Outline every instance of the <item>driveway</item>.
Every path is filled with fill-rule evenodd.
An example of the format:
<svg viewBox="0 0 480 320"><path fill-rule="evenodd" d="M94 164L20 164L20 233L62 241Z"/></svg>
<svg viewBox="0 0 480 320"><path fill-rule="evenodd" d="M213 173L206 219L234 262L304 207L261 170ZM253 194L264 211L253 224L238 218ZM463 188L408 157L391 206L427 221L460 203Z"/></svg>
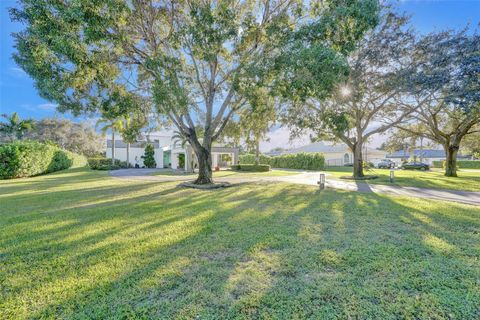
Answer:
<svg viewBox="0 0 480 320"><path fill-rule="evenodd" d="M185 181L192 180L192 176L183 176L153 175L154 173L165 172L170 172L173 170L167 169L135 169L124 169L114 170L109 172L111 176L118 178L130 180L158 181Z"/></svg>
<svg viewBox="0 0 480 320"><path fill-rule="evenodd" d="M329 179L327 175L326 180L326 187L328 188L339 189L362 192L371 192L396 196L402 196L420 198L424 198L458 202L475 205L480 205L480 192L473 192L453 190L432 189L413 187L405 187L385 185L375 184L370 184L363 182L359 182L335 179ZM317 185L317 181L319 180L319 173L313 173L309 172L293 176L273 177L271 178L284 182L309 185Z"/></svg>
<svg viewBox="0 0 480 320"><path fill-rule="evenodd" d="M364 182L359 182L333 179L329 178L327 173L326 180L326 188L339 189L351 191L366 192L371 192L388 195L432 199L457 202L474 205L480 205L480 192L472 192L452 190L432 189L412 187L401 187L397 186L369 184ZM280 182L296 184L317 186L320 172L300 172L296 175L280 176L232 177L228 176L215 178L215 181L222 182L238 183L247 182ZM152 181L187 181L192 180L192 176L183 176L151 175L156 172L169 171L168 169L122 169L109 172L111 176L122 179Z"/></svg>

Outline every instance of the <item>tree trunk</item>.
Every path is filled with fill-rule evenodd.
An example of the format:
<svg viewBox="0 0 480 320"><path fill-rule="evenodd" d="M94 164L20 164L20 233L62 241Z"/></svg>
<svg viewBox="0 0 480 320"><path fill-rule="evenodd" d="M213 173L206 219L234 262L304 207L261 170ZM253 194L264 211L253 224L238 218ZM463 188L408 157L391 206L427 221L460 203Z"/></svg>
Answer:
<svg viewBox="0 0 480 320"><path fill-rule="evenodd" d="M116 164L115 163L115 136L113 128L112 130L112 165Z"/></svg>
<svg viewBox="0 0 480 320"><path fill-rule="evenodd" d="M198 165L199 169L198 176L194 183L197 184L213 184L212 173L212 161L211 150L204 147L200 147L198 148L194 148L194 150L198 160Z"/></svg>
<svg viewBox="0 0 480 320"><path fill-rule="evenodd" d="M255 163L256 165L260 164L260 155L259 146L259 142L257 139L256 143L255 154Z"/></svg>
<svg viewBox="0 0 480 320"><path fill-rule="evenodd" d="M420 137L420 162L423 162L423 137Z"/></svg>
<svg viewBox="0 0 480 320"><path fill-rule="evenodd" d="M457 156L459 148L459 146L455 145L445 145L444 148L446 153L445 170L445 176L452 177L457 177Z"/></svg>
<svg viewBox="0 0 480 320"><path fill-rule="evenodd" d="M129 169L130 165L130 159L129 155L130 151L130 143L127 143L126 155L127 159L127 166Z"/></svg>
<svg viewBox="0 0 480 320"><path fill-rule="evenodd" d="M363 167L363 163L362 144L358 142L354 144L352 152L353 152L353 175L354 179L361 178L365 177L364 176Z"/></svg>

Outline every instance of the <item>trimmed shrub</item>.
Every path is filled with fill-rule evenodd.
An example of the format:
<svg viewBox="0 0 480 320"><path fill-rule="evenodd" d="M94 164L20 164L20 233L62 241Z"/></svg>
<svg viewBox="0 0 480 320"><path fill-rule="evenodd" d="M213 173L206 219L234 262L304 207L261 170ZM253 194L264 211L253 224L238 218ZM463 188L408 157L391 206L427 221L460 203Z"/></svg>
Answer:
<svg viewBox="0 0 480 320"><path fill-rule="evenodd" d="M78 167L85 166L87 162L85 157L62 149L54 145L41 143L33 141L20 141L0 146L0 178L7 179L12 178L29 177L66 169L73 167Z"/></svg>
<svg viewBox="0 0 480 320"><path fill-rule="evenodd" d="M325 170L325 159L322 153L297 153L295 154L289 154L271 157L263 155L259 158L261 163L270 165L270 167L275 168L303 169L306 170ZM254 164L255 156L250 154L240 156L240 165L245 164Z"/></svg>
<svg viewBox="0 0 480 320"><path fill-rule="evenodd" d="M239 158L240 164L255 164L255 155L253 154L245 154L240 156ZM266 155L260 154L260 164L270 164L272 157Z"/></svg>
<svg viewBox="0 0 480 320"><path fill-rule="evenodd" d="M266 156L260 157L260 162L264 164L269 164L273 168L297 169L310 170L325 170L325 157L320 153L293 153L279 156L271 157ZM254 164L255 160L255 155L241 155L240 158L240 164Z"/></svg>
<svg viewBox="0 0 480 320"><path fill-rule="evenodd" d="M185 154L179 154L178 157L178 166L183 169L185 166ZM156 164L154 159L155 166L153 167L156 167Z"/></svg>
<svg viewBox="0 0 480 320"><path fill-rule="evenodd" d="M145 167L150 168L155 168L156 166L156 162L154 157L155 151L154 152L154 147L152 144L148 144L145 148L145 153L142 157Z"/></svg>
<svg viewBox="0 0 480 320"><path fill-rule="evenodd" d="M435 168L443 168L444 162L445 161L432 161L432 167Z"/></svg>
<svg viewBox="0 0 480 320"><path fill-rule="evenodd" d="M363 168L367 169L374 168L375 166L373 162L371 162L363 161L362 166L363 164ZM352 165L353 167L353 164Z"/></svg>
<svg viewBox="0 0 480 320"><path fill-rule="evenodd" d="M117 159L116 158L114 164L112 164L112 162L111 158L99 157L96 158L88 158L88 163L89 167L93 170L114 170L122 168L127 168L127 164L126 161L121 161Z"/></svg>
<svg viewBox="0 0 480 320"><path fill-rule="evenodd" d="M270 171L270 165L262 164L257 165L253 164L242 164L238 165L233 165L231 166L232 170L242 171L253 172L266 172Z"/></svg>

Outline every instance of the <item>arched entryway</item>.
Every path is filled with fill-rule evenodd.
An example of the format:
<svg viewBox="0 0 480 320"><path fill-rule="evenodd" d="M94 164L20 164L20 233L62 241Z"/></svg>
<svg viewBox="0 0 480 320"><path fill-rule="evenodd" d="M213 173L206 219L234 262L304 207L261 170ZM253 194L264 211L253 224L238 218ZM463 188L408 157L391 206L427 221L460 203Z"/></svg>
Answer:
<svg viewBox="0 0 480 320"><path fill-rule="evenodd" d="M350 156L347 152L345 155L344 153L344 164L348 164L352 162L350 160Z"/></svg>

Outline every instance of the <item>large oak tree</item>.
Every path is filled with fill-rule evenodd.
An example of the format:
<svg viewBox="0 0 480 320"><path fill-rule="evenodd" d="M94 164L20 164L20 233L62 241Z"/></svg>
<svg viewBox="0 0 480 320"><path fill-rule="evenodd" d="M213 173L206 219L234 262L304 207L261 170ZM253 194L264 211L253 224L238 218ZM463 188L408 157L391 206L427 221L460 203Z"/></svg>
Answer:
<svg viewBox="0 0 480 320"><path fill-rule="evenodd" d="M410 126L400 126L402 130L421 135L443 146L446 154L445 176L457 176L457 168L456 161L458 152L465 137L479 131L477 126L480 122L480 34L469 34L467 29L458 32L450 31L429 34L420 38L415 45L414 58L415 64L410 76L405 77L406 85L410 93L410 103L414 104L417 109L414 119L422 124L422 130L415 130Z"/></svg>
<svg viewBox="0 0 480 320"><path fill-rule="evenodd" d="M412 64L409 54L412 46L414 37L407 24L409 20L405 17L391 12L389 8L384 8L380 23L376 28L367 33L366 37L359 42L356 50L348 57L347 61L349 72L345 77L342 84L336 88L328 99L310 92L303 96L291 95L292 101L285 110L284 117L285 122L292 128L294 133L302 133L307 129L312 133L315 139L324 139L346 144L353 153L353 178L364 178L362 152L364 144L372 135L383 133L407 119L415 108L408 105L399 104L398 101L402 99L403 93L400 84L403 72Z"/></svg>
<svg viewBox="0 0 480 320"><path fill-rule="evenodd" d="M285 83L294 83L293 89L304 90L329 91L331 83L344 71L340 57L353 49L353 44L376 22L377 0L337 0L333 1L263 0L259 1L223 0L160 0L156 1L134 0L81 0L19 0L20 8L10 10L12 17L26 24L25 30L16 34L16 61L35 81L40 93L43 97L58 103L60 111L70 110L76 114L84 112L100 112L114 118L145 107L139 98L153 102L144 112L166 117L176 128L192 147L198 159L200 173L195 183L202 184L211 183L211 147L228 123L243 108L248 107L247 96L252 87L285 88ZM309 82L304 84L302 74L313 62L320 67Z"/></svg>
<svg viewBox="0 0 480 320"><path fill-rule="evenodd" d="M45 142L52 142L64 149L91 157L100 155L104 150L104 139L96 133L94 129L86 123L76 123L66 119L46 118L35 122L34 123L34 128L26 134L25 138Z"/></svg>

